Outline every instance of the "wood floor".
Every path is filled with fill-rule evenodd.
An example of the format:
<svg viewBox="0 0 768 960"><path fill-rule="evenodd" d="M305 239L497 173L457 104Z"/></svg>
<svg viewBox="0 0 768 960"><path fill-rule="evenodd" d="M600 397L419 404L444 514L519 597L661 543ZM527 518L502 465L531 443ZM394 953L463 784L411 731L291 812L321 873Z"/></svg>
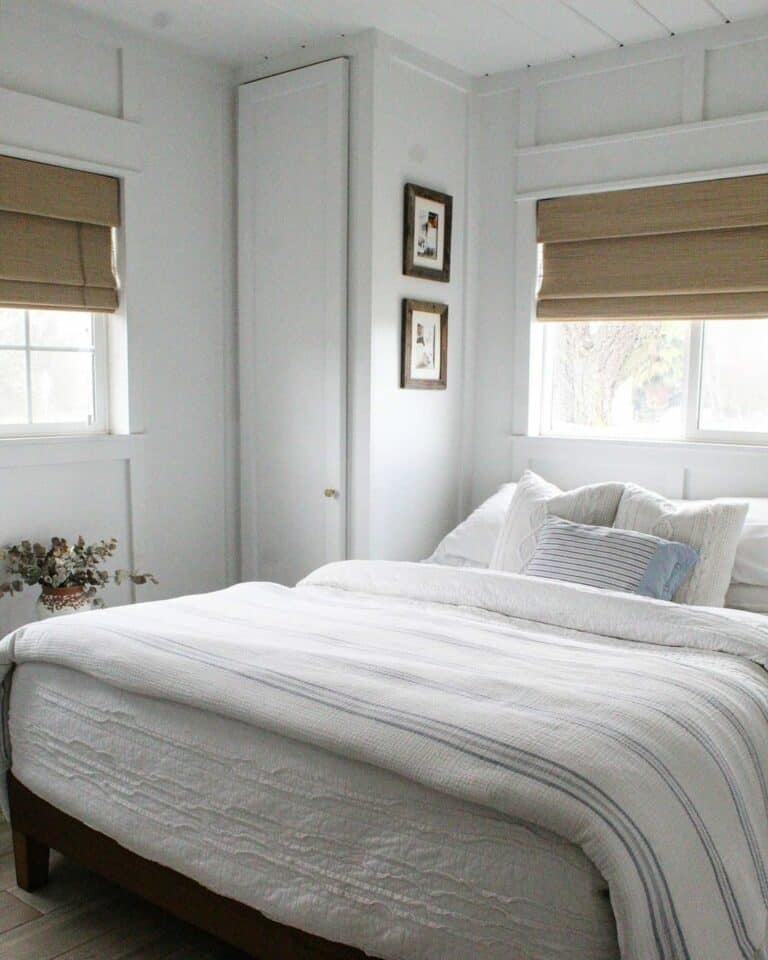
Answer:
<svg viewBox="0 0 768 960"><path fill-rule="evenodd" d="M34 894L23 892L15 884L9 827L0 822L0 960L246 960L245 955L222 944L133 897L52 852L50 882L46 888Z"/></svg>

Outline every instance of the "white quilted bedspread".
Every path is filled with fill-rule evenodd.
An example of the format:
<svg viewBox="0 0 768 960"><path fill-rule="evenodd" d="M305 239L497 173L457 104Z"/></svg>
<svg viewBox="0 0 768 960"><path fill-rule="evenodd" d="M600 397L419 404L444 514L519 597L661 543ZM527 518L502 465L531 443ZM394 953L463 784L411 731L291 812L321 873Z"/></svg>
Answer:
<svg viewBox="0 0 768 960"><path fill-rule="evenodd" d="M270 584L245 584L213 594L66 617L24 627L7 637L0 648L7 698L11 664L44 662L74 669L120 689L207 710L392 771L424 786L546 828L582 848L608 882L621 951L625 960L765 960L766 948L768 829L766 779L768 728L768 631L761 616L677 605L514 575L412 564L355 561L321 568L293 590ZM6 766L12 748L5 733Z"/></svg>

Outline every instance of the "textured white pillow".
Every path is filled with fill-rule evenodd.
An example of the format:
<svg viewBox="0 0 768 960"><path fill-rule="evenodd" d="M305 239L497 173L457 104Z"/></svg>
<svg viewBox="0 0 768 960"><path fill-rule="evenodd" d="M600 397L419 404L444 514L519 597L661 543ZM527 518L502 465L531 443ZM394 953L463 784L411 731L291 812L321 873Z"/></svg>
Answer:
<svg viewBox="0 0 768 960"><path fill-rule="evenodd" d="M748 511L738 544L730 582L768 588L768 498L749 498L744 500L748 505ZM687 505L691 501L679 500L670 500L677 507Z"/></svg>
<svg viewBox="0 0 768 960"><path fill-rule="evenodd" d="M699 560L691 575L675 594L675 602L692 605L723 607L731 576L737 547L748 509L747 502L693 501L674 504L659 495L633 484L627 484L614 521L614 527L637 531L688 544L699 553Z"/></svg>
<svg viewBox="0 0 768 960"><path fill-rule="evenodd" d="M511 501L489 567L515 573L521 572L534 553L540 531L547 517L551 515L573 522L595 526L611 526L624 490L624 483L611 482L588 485L566 492L546 481L530 470L526 470L520 480Z"/></svg>
<svg viewBox="0 0 768 960"><path fill-rule="evenodd" d="M453 566L488 567L508 507L516 487L516 483L506 483L494 494L481 504L461 523L445 536L434 552L425 562Z"/></svg>

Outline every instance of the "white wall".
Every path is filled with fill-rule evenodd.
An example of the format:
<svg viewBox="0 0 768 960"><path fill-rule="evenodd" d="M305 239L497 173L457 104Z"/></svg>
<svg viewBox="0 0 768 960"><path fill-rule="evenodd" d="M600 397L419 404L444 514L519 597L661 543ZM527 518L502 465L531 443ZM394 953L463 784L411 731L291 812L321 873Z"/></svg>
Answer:
<svg viewBox="0 0 768 960"><path fill-rule="evenodd" d="M459 477L462 440L466 183L467 90L382 46L377 51L375 83L373 278L371 354L370 489L370 556L383 559L416 559L429 555L445 530L456 524L459 507ZM416 182L453 196L451 278L449 284L402 276L403 183ZM448 370L446 391L399 389L402 297L448 303Z"/></svg>
<svg viewBox="0 0 768 960"><path fill-rule="evenodd" d="M228 69L196 59L169 47L36 0L7 0L0 9L0 87L38 98L8 105L52 120L48 132L59 123L68 154L58 158L54 148L42 156L21 129L0 114L0 150L77 165L76 154L86 166L109 170L103 133L127 131L126 142L139 144L141 172L115 168L123 178L124 226L120 234L124 313L112 323L116 342L124 321L127 332L128 382L131 436L104 440L0 441L0 541L55 534L121 538L120 565L134 558L159 576L160 586L140 589L140 600L214 589L236 578L235 415L233 268L233 75ZM31 617L34 589L24 596L0 602L0 633ZM110 589L109 602L128 599L129 588ZM84 133L76 142L68 123ZM82 109L62 113L61 104Z"/></svg>
<svg viewBox="0 0 768 960"><path fill-rule="evenodd" d="M537 448L544 463L558 441L520 441L528 427L528 377L532 300L535 284L535 197L623 186L768 170L768 17L582 59L478 79L474 86L470 141L472 243L470 247L471 277L468 311L472 324L474 397L471 448L473 471L464 488L468 504L476 503L536 459ZM743 453L750 463L731 491L721 486L720 493L765 495L768 482L759 484L752 454ZM652 456L661 471L668 460L678 489L696 487L680 478L680 453L667 444L655 447ZM594 458L599 445L572 443L560 446L574 460ZM628 445L614 444L603 453L615 467L635 455ZM715 473L722 456L715 447L705 455Z"/></svg>
<svg viewBox="0 0 768 960"><path fill-rule="evenodd" d="M464 296L467 122L470 81L464 74L374 30L354 37L320 45L275 60L254 62L240 70L241 82L337 56L350 58L349 390L350 408L348 499L351 556L417 559L430 553L439 539L458 520L464 401ZM402 276L403 185L410 180L451 194L454 198L451 281L445 284ZM447 391L403 390L399 389L401 306L403 296L438 301L449 304L449 363Z"/></svg>
<svg viewBox="0 0 768 960"><path fill-rule="evenodd" d="M161 576L161 586L144 591L143 597L212 589L237 576L236 421L233 306L233 93L235 80L246 81L335 56L350 58L349 459L350 554L354 556L422 557L471 504L516 471L515 436L525 432L533 245L530 242L535 195L586 188L598 167L604 184L682 178L765 162L768 125L768 20L740 24L554 65L472 81L459 71L374 31L229 70L39 0L7 0L0 13L0 87L32 96L24 111L56 107L69 161L118 172L125 173L124 263L130 419L121 425L139 436L101 445L65 442L0 446L1 539L81 530L90 537L115 533L122 538L123 561L132 553ZM448 285L404 277L401 272L402 185L410 179L451 193L454 198L452 279ZM400 302L406 295L449 303L449 370L447 392L399 390ZM30 616L30 601L2 601L0 630ZM97 477L98 495L76 498L80 483ZM66 126L64 116L88 133L81 145ZM41 146L14 143L14 152L38 156ZM120 172L120 150L132 152Z"/></svg>

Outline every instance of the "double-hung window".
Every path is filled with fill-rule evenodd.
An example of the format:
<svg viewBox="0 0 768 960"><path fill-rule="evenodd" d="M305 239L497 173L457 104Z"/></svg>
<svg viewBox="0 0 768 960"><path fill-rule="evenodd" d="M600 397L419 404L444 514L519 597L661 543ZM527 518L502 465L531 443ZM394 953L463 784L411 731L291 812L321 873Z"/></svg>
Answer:
<svg viewBox="0 0 768 960"><path fill-rule="evenodd" d="M540 366L532 372L533 401L540 415L534 431L549 435L768 443L768 318L747 320L668 321L605 321L543 324L537 333L541 337Z"/></svg>
<svg viewBox="0 0 768 960"><path fill-rule="evenodd" d="M539 205L540 274L536 313L543 322L534 324L531 379L531 432L547 435L768 443L768 176L757 176L542 201Z"/></svg>
<svg viewBox="0 0 768 960"><path fill-rule="evenodd" d="M118 287L115 269L114 233L120 221L119 184L116 178L0 155L0 436L17 436L105 432L107 428L107 315L118 308Z"/></svg>
<svg viewBox="0 0 768 960"><path fill-rule="evenodd" d="M47 435L106 432L107 426L107 376L106 317L102 314L80 311L32 310L17 308L0 308L0 436Z"/></svg>

